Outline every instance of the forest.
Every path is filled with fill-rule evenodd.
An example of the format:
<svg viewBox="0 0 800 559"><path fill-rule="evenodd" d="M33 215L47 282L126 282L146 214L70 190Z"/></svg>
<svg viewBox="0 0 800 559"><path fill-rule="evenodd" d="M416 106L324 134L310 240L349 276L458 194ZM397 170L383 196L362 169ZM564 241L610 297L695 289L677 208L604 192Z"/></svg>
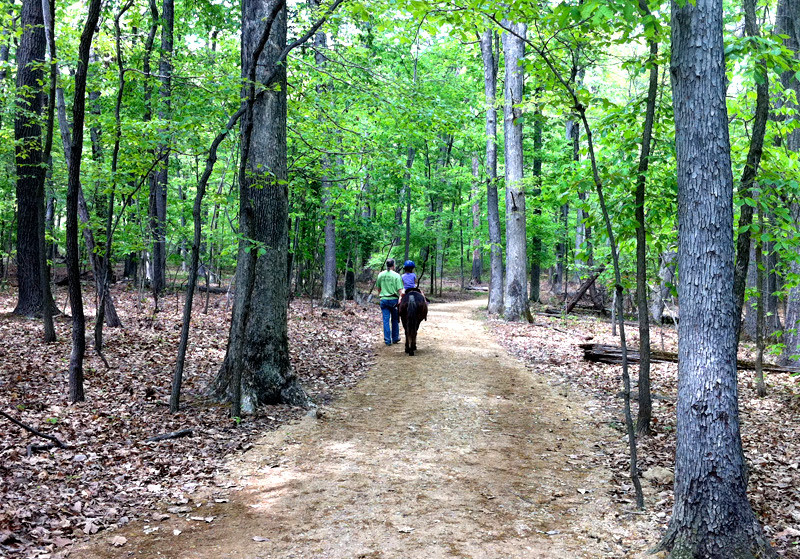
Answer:
<svg viewBox="0 0 800 559"><path fill-rule="evenodd" d="M287 0L3 0L0 15L0 326L0 425L0 557L121 557L135 551L173 557L590 557L751 558L800 557L800 470L797 463L800 355L800 0L557 0L551 1ZM431 310L408 357L379 336L385 300L379 278L389 259L412 265ZM326 510L310 520L301 511Z"/></svg>

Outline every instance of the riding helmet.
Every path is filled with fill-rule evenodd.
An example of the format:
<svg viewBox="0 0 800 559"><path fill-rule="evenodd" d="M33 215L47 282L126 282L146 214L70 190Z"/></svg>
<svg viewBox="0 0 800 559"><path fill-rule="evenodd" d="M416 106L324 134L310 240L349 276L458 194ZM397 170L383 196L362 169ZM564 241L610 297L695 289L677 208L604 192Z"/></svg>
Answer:
<svg viewBox="0 0 800 559"><path fill-rule="evenodd" d="M407 260L404 264L404 268L415 268L415 263L411 260Z"/></svg>

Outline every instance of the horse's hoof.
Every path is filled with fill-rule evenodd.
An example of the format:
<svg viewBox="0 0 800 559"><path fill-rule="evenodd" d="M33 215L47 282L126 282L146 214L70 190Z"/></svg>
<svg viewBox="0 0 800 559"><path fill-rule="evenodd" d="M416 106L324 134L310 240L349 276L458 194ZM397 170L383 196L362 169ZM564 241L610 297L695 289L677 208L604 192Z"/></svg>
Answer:
<svg viewBox="0 0 800 559"><path fill-rule="evenodd" d="M414 351L412 350L408 352L409 357L410 356L414 356Z"/></svg>

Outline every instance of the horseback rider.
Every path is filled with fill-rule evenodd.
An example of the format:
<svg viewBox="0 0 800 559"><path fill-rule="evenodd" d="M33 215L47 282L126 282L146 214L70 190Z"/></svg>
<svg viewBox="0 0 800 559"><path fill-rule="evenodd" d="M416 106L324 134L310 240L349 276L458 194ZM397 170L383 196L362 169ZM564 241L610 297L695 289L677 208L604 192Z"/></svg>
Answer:
<svg viewBox="0 0 800 559"><path fill-rule="evenodd" d="M403 266L404 270L403 276L401 276L406 293L413 290L418 292L425 296L421 289L417 284L417 277L414 271L415 267L415 263L411 260L406 260Z"/></svg>

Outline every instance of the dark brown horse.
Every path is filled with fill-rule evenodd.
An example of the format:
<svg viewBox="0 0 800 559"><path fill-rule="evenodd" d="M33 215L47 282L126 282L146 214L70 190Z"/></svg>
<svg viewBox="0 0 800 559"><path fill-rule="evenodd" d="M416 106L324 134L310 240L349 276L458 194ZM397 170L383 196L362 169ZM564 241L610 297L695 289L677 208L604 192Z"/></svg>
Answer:
<svg viewBox="0 0 800 559"><path fill-rule="evenodd" d="M403 326L405 334L405 352L412 357L417 349L416 340L419 327L422 321L427 319L428 305L425 297L419 290L414 289L406 292L399 305L399 313Z"/></svg>

